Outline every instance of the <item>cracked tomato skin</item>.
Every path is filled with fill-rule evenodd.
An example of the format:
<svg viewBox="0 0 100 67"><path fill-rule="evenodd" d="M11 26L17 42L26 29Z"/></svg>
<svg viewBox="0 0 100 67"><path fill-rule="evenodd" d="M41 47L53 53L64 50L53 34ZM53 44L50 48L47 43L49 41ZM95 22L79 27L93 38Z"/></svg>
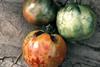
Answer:
<svg viewBox="0 0 100 67"><path fill-rule="evenodd" d="M49 0L25 0L23 4L23 15L26 20L30 23L35 24L48 24L50 22L54 21L55 18L57 13L57 9L58 9L56 5L54 4L52 0L47 1ZM51 7L51 5L52 5L52 6Z"/></svg>
<svg viewBox="0 0 100 67"><path fill-rule="evenodd" d="M42 31L38 30L31 32L26 36L26 37L24 41L22 51L23 49L23 56L26 62L29 66L30 67L58 67L58 65L60 65L63 61L66 55L67 48L65 42L62 38L62 37L56 34L51 34L51 35Z"/></svg>

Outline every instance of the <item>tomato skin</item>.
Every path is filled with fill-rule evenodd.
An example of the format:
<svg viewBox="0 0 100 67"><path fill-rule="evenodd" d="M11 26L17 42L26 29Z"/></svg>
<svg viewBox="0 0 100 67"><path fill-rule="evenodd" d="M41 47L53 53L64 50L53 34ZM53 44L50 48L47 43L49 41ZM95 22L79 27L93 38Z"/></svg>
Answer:
<svg viewBox="0 0 100 67"><path fill-rule="evenodd" d="M58 7L54 4L52 0L47 1L49 0L25 0L23 4L23 15L26 20L30 23L35 24L48 24L50 22L54 21L57 13ZM52 6L51 7L51 5L52 5Z"/></svg>
<svg viewBox="0 0 100 67"><path fill-rule="evenodd" d="M58 67L58 65L62 63L66 55L67 49L65 41L62 39L62 37L56 34L53 34L51 35L44 32L42 34L40 30L35 30L37 31L33 31L27 35L24 41L22 50L23 52L23 56L27 64L31 67Z"/></svg>
<svg viewBox="0 0 100 67"><path fill-rule="evenodd" d="M90 7L86 5L81 5L83 4L79 5L81 4L66 4L66 6L59 11L57 15L57 27L60 34L67 39L72 40L81 40L90 38L93 34L95 30L96 22L96 15Z"/></svg>

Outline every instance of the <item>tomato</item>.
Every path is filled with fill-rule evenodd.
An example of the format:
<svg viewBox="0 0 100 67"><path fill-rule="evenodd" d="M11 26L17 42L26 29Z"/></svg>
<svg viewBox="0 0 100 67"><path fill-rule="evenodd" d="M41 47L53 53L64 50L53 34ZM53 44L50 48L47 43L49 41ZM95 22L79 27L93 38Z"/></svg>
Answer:
<svg viewBox="0 0 100 67"><path fill-rule="evenodd" d="M49 0L26 0L24 1L23 10L23 15L26 20L30 23L37 24L48 24L50 22L54 21L55 18L57 13L58 7L54 4L52 0L47 1Z"/></svg>
<svg viewBox="0 0 100 67"><path fill-rule="evenodd" d="M92 35L93 35L94 30L95 32L96 19L96 15L90 7L86 5L78 4L66 4L66 6L64 8L60 9L60 10L57 15L57 24L56 22L58 30L61 35L67 39L78 40L86 39L90 37Z"/></svg>
<svg viewBox="0 0 100 67"><path fill-rule="evenodd" d="M24 41L22 51L23 49L23 56L27 64L31 67L58 67L58 65L62 63L66 55L67 49L66 44L62 37L60 35L56 34L50 34L46 33L41 30L36 30L31 32L26 36L26 37Z"/></svg>

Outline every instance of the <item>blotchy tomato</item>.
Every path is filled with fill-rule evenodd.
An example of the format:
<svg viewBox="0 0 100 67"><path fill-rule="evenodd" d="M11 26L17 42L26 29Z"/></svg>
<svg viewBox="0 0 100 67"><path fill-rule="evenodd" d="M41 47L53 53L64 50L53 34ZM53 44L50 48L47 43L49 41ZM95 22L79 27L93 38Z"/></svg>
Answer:
<svg viewBox="0 0 100 67"><path fill-rule="evenodd" d="M56 25L57 23L57 28L60 34L68 40L68 39L75 40L79 40L86 39L90 37L91 37L91 34L92 36L95 30L96 22L96 14L94 12L89 6L81 4L66 4L66 6L59 11L58 10L57 21Z"/></svg>
<svg viewBox="0 0 100 67"><path fill-rule="evenodd" d="M25 0L23 6L23 15L26 20L30 23L35 24L48 24L50 22L54 21L55 18L57 13L57 9L58 9L56 5L54 4L52 0Z"/></svg>
<svg viewBox="0 0 100 67"><path fill-rule="evenodd" d="M24 41L23 46L23 56L26 62L29 66L30 67L58 67L58 65L60 65L63 61L66 55L67 49L66 44L61 36L60 36L56 34L49 34L44 32L40 30L35 30L37 31L32 31L32 32L28 34Z"/></svg>

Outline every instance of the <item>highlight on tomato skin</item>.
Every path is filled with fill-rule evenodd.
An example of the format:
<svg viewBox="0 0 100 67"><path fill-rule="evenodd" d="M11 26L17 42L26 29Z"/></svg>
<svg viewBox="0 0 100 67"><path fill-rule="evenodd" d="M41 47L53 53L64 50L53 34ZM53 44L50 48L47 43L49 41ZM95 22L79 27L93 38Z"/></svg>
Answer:
<svg viewBox="0 0 100 67"><path fill-rule="evenodd" d="M67 47L65 42L61 36L57 34L49 34L44 32L40 30L35 30L37 31L33 31L28 34L24 40L22 49L23 53L23 57L26 62L29 66L30 67L57 67L62 63L63 63L64 60L67 52Z"/></svg>
<svg viewBox="0 0 100 67"><path fill-rule="evenodd" d="M22 8L24 18L25 18L28 23L37 24L35 25L42 24L48 24L50 22L54 21L56 17L58 8L53 2L52 0L47 1L49 0L25 0L23 4L23 10Z"/></svg>

